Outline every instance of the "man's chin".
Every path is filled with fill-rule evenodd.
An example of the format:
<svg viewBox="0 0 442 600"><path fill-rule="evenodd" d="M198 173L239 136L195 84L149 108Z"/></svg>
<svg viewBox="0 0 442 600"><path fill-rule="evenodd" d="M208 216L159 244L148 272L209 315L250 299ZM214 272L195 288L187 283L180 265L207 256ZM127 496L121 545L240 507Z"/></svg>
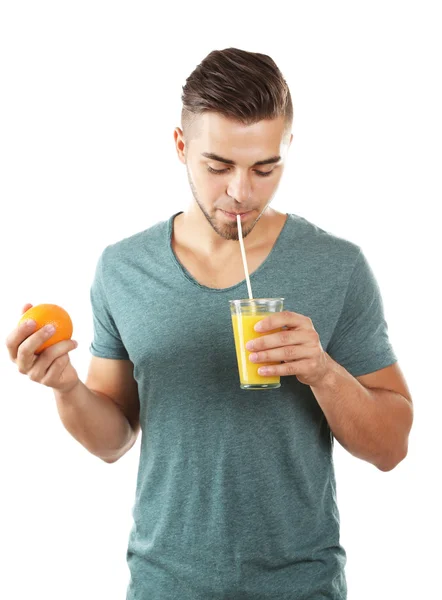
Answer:
<svg viewBox="0 0 442 600"><path fill-rule="evenodd" d="M226 240L230 240L239 241L239 235L238 228L236 223L229 224L217 222L214 228L217 233ZM253 230L254 225L251 227L250 225L242 228L242 233L244 238Z"/></svg>

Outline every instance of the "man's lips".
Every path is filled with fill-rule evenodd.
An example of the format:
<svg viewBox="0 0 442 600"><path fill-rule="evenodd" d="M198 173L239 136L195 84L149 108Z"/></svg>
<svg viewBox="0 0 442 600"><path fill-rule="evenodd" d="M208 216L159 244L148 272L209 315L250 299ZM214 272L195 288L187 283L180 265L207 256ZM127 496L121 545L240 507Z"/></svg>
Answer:
<svg viewBox="0 0 442 600"><path fill-rule="evenodd" d="M239 214L241 216L241 220L245 219L252 211L245 211L237 213L233 212L230 212L220 209L224 214L224 215L230 219L235 220Z"/></svg>

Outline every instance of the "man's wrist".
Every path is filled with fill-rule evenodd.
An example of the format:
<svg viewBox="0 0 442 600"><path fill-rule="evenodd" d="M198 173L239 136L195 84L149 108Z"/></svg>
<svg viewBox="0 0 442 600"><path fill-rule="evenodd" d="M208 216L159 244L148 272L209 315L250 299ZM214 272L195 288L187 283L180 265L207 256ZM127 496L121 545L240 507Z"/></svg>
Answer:
<svg viewBox="0 0 442 600"><path fill-rule="evenodd" d="M325 363L325 368L323 373L321 377L315 382L310 386L312 391L317 390L323 390L330 389L334 388L336 384L337 374L337 368L340 366L324 351Z"/></svg>
<svg viewBox="0 0 442 600"><path fill-rule="evenodd" d="M65 388L53 388L53 390L56 394L58 398L63 399L69 399L72 397L72 393L77 391L81 382L80 378L79 377L76 381Z"/></svg>

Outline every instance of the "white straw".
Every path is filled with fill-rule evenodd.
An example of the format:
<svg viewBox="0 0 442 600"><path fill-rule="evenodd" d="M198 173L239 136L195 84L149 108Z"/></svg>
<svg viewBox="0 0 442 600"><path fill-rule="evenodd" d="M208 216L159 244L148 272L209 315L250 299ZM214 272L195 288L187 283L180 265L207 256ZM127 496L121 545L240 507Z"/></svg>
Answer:
<svg viewBox="0 0 442 600"><path fill-rule="evenodd" d="M243 262L246 279L249 297L252 301L253 298L249 275L247 264L246 256L243 239L242 232L241 220L241 216L237 215L238 234Z"/></svg>

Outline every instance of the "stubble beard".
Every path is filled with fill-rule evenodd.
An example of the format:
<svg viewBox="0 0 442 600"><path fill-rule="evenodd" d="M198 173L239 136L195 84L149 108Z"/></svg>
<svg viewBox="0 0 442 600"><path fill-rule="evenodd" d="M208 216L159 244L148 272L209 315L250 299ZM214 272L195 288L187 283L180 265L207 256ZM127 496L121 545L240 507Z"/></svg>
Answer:
<svg viewBox="0 0 442 600"><path fill-rule="evenodd" d="M191 178L188 169L187 171L189 183L194 199L210 225L218 235L227 240L239 241L239 234L237 222L235 221L230 224L225 222L221 225L217 222L215 217L211 217L200 201L197 194L196 189ZM267 205L265 209L251 225L242 228L242 237L244 238L248 236L254 228L264 213L268 205Z"/></svg>

